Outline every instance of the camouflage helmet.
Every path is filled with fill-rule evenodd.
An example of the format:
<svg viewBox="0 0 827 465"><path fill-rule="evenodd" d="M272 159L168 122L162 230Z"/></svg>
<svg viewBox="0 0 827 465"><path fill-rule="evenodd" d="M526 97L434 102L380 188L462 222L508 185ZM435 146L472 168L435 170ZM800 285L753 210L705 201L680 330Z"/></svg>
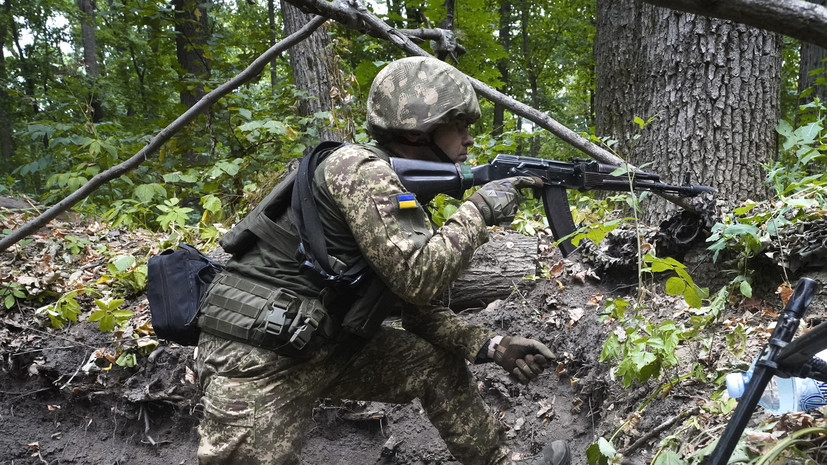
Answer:
<svg viewBox="0 0 827 465"><path fill-rule="evenodd" d="M474 90L469 79L455 68L435 58L429 57L410 57L394 61L381 70L372 83L367 102L367 133L381 143L386 142L402 131L411 131L429 133L441 124L462 120L472 123L481 117L480 107Z"/></svg>

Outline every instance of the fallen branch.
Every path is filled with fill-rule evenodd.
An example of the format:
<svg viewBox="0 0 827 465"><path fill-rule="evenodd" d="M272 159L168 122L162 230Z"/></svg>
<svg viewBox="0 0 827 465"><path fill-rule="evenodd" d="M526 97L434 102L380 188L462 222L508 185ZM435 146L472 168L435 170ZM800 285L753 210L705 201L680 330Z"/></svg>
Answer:
<svg viewBox="0 0 827 465"><path fill-rule="evenodd" d="M432 56L417 45L402 31L391 27L372 13L359 0L336 0L331 2L326 0L287 0L306 13L310 13L328 17L346 26L377 38L389 41L410 55ZM500 92L486 84L469 76L470 81L478 94L495 103L502 104L514 114L528 119L599 162L614 165L621 165L625 162L615 155L593 143L547 115Z"/></svg>
<svg viewBox="0 0 827 465"><path fill-rule="evenodd" d="M815 3L799 0L643 0L646 2L658 6L716 18L726 19L775 32L820 46L827 49L827 7Z"/></svg>
<svg viewBox="0 0 827 465"><path fill-rule="evenodd" d="M126 161L98 174L74 192L38 216L16 229L0 240L0 252L43 227L50 221L88 196L100 186L136 168L153 154L176 133L221 98L258 75L266 65L284 51L306 38L328 19L321 17L316 17L298 31L279 42L265 52L243 71L222 85L207 94L174 121L161 131L142 149Z"/></svg>
<svg viewBox="0 0 827 465"><path fill-rule="evenodd" d="M286 0L306 13L310 13L328 17L350 28L356 29L361 32L390 42L410 55L423 56L432 56L415 44L405 33L391 27L368 10L360 0ZM628 164L612 153L593 143L549 116L500 92L475 78L468 76L476 92L491 101L503 105L516 115L524 117L550 132L575 148L599 162L615 166L626 165L633 170L638 170L635 166ZM688 199L666 194L655 193L661 197L689 211L698 212L696 208Z"/></svg>
<svg viewBox="0 0 827 465"><path fill-rule="evenodd" d="M662 423L644 435L629 446L620 452L622 456L627 456L631 453L644 445L653 438L656 437L664 431L670 428L679 421L688 417L698 415L700 411L700 409L696 407L686 411L682 412Z"/></svg>

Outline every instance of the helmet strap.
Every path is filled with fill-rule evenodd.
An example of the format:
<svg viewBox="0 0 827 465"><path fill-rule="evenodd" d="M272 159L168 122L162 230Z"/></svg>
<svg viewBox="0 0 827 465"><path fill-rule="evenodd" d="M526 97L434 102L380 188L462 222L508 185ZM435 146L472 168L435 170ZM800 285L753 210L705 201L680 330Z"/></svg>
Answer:
<svg viewBox="0 0 827 465"><path fill-rule="evenodd" d="M429 147L437 157L440 161L448 163L454 163L444 151L434 142L432 138L429 137Z"/></svg>
<svg viewBox="0 0 827 465"><path fill-rule="evenodd" d="M414 140L408 139L407 137L401 136L395 139L397 142L405 145L429 148L438 159L439 161L449 163L454 163L450 158L433 140L430 134L426 136L426 140L420 140L422 139Z"/></svg>

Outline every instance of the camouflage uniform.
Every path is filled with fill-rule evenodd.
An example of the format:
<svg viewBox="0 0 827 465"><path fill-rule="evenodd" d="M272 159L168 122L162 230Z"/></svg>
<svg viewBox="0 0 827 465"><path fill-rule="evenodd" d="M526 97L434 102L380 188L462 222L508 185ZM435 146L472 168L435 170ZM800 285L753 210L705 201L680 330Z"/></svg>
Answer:
<svg viewBox="0 0 827 465"><path fill-rule="evenodd" d="M478 392L465 360L472 361L493 332L469 325L448 308L427 305L446 283L451 282L469 262L474 250L487 240L487 230L476 208L467 202L436 232L423 208L400 209L395 199L405 191L388 163L360 146L346 146L329 156L317 171L321 197L330 208L319 207L328 225L340 221L349 226L356 249L330 251L344 257L362 250L373 268L395 294L410 303L402 307L403 330L383 328L367 342L352 339L323 345L306 360L280 356L272 351L230 341L203 333L196 363L202 388L205 417L200 426L201 440L198 457L201 463L246 463L279 464L299 463L303 433L316 399L324 397L406 403L417 397L457 459L468 465L498 463L507 456L502 427L489 413ZM281 286L313 286L301 274L277 273L266 265L267 245L257 244L253 250L229 264L229 269Z"/></svg>
<svg viewBox="0 0 827 465"><path fill-rule="evenodd" d="M316 400L321 397L406 404L417 397L454 456L464 464L509 464L503 426L490 414L479 393L468 365L494 333L468 324L448 308L430 305L436 295L458 276L471 259L474 250L488 240L487 227L477 207L467 201L436 231L422 205L403 206L398 197L407 193L386 158L363 147L352 145L340 148L326 158L315 172L314 190L330 254L349 264L363 255L377 276L397 298L404 330L382 327L372 338L340 337L326 341L303 358L284 357L272 351L201 332L196 364L203 393L204 418L198 427L201 437L198 453L201 464L299 464L304 431ZM239 274L267 286L290 289L306 298L317 298L322 288L297 269L295 255L297 242L294 237L278 248L259 240L249 251L229 261L228 272ZM425 105L407 101L407 108L430 115L437 101L449 97L434 95L435 88L412 88ZM293 229L289 208L275 223L286 232ZM459 74L449 71L428 77L452 80ZM380 100L394 95L391 88L375 94ZM371 119L374 136L382 132L381 123ZM465 115L472 120L479 117L478 105L475 114ZM398 111L399 118L407 120L406 112ZM464 116L455 111L449 117L456 118ZM382 86L381 73L376 82Z"/></svg>

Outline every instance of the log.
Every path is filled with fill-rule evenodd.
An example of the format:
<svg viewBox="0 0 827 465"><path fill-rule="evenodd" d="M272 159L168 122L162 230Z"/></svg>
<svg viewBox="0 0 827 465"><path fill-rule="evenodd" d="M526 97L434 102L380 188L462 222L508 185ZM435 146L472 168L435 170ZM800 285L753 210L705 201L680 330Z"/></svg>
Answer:
<svg viewBox="0 0 827 465"><path fill-rule="evenodd" d="M538 241L537 237L530 237L510 231L492 231L490 241L477 249L469 266L443 295L442 303L456 311L466 310L472 308L483 308L495 300L508 298L515 289L521 289L531 284L524 277L537 274Z"/></svg>

